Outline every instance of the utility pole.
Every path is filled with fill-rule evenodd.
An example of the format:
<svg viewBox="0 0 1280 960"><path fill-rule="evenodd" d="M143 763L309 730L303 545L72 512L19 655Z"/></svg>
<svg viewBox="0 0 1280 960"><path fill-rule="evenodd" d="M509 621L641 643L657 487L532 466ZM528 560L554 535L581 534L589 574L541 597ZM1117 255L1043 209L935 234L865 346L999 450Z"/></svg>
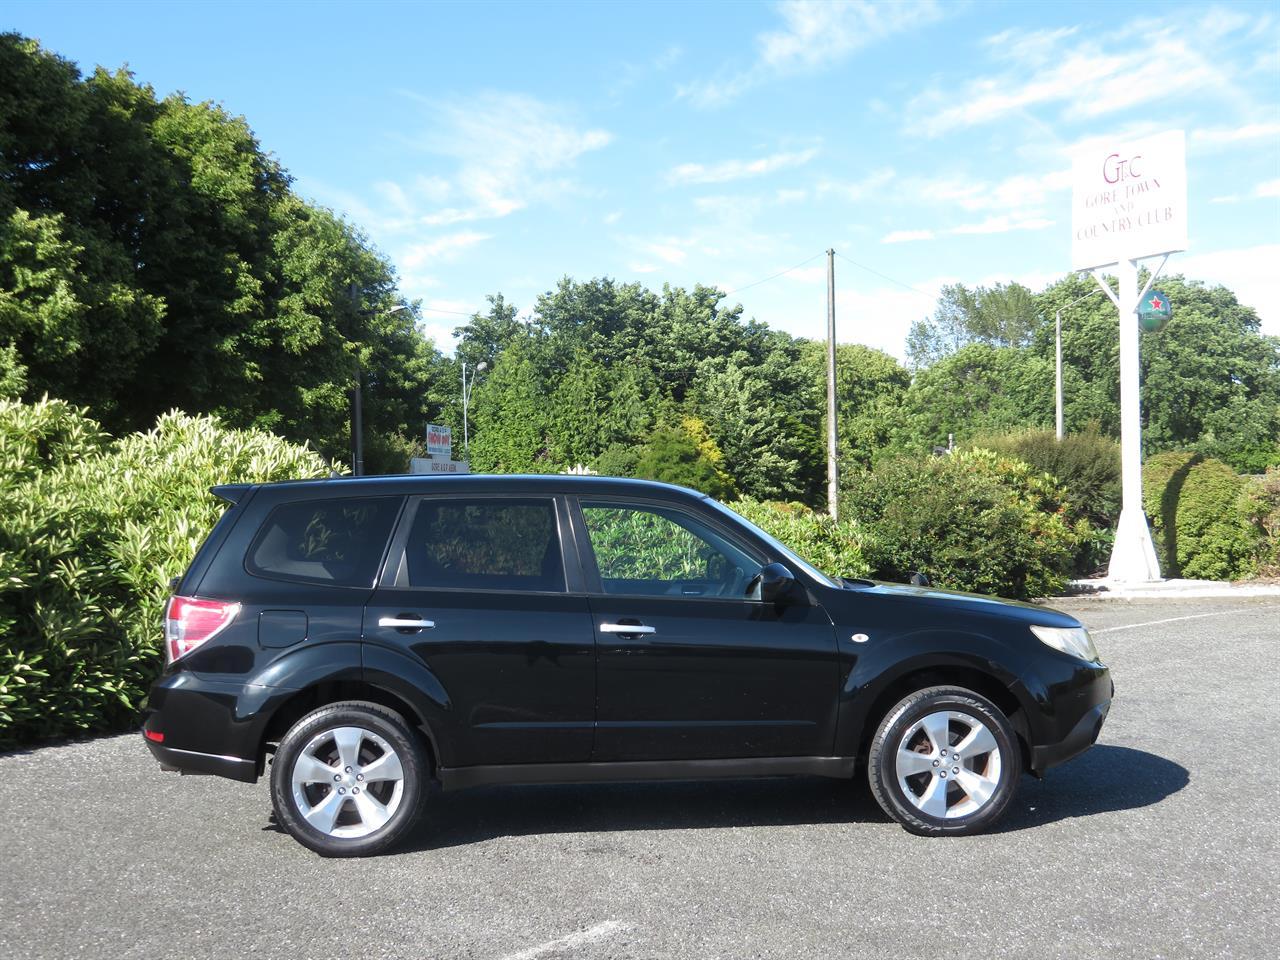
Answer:
<svg viewBox="0 0 1280 960"><path fill-rule="evenodd" d="M838 474L837 441L836 354L834 263L834 251L832 247L827 252L828 266L827 335L827 424L828 468L828 509L832 519L838 519Z"/></svg>
<svg viewBox="0 0 1280 960"><path fill-rule="evenodd" d="M1062 441L1064 434L1063 372L1062 357L1061 308L1055 311L1055 435L1057 441Z"/></svg>
<svg viewBox="0 0 1280 960"><path fill-rule="evenodd" d="M351 413L352 471L354 476L363 476L363 423L362 400L362 372L358 344L355 356L355 381L352 393ZM359 292L356 282L351 282L349 290L353 319L353 328L358 331L360 314L359 301Z"/></svg>

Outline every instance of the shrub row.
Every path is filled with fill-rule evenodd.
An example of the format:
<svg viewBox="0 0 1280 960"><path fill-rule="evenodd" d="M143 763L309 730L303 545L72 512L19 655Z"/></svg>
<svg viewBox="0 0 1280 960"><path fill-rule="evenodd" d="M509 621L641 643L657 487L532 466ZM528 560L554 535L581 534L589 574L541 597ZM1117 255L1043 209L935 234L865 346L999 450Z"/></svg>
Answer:
<svg viewBox="0 0 1280 960"><path fill-rule="evenodd" d="M182 572L221 511L207 489L218 483L323 476L328 466L313 452L264 432L229 430L210 418L169 414L159 420L154 430L112 442L84 412L57 400L32 404L0 401L0 676L0 745L80 733L120 729L136 721L138 705L160 666L161 616L169 579Z"/></svg>

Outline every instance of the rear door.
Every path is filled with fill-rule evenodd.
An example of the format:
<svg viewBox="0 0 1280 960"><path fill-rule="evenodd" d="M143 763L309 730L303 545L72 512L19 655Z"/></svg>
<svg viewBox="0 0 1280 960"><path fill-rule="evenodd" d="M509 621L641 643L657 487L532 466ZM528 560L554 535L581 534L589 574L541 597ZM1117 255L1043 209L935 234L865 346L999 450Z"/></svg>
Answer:
<svg viewBox="0 0 1280 960"><path fill-rule="evenodd" d="M423 496L410 500L392 546L383 577L365 611L364 640L398 650L423 663L442 684L449 701L449 728L434 733L449 740L456 766L588 760L592 750L595 701L594 635L575 548L561 535L568 527L565 503L556 496L471 495L446 497Z"/></svg>

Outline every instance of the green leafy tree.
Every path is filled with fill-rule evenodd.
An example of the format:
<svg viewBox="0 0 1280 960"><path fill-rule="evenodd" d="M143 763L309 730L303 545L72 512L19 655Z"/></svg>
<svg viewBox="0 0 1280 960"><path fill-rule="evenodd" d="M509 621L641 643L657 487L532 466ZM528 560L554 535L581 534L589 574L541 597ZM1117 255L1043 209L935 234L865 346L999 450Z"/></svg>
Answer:
<svg viewBox="0 0 1280 960"><path fill-rule="evenodd" d="M943 286L934 316L914 323L907 338L907 353L914 369L928 366L970 344L983 344L994 347L1025 347L1043 321L1037 303L1031 291L1016 282L987 288L979 286L971 290L962 284Z"/></svg>

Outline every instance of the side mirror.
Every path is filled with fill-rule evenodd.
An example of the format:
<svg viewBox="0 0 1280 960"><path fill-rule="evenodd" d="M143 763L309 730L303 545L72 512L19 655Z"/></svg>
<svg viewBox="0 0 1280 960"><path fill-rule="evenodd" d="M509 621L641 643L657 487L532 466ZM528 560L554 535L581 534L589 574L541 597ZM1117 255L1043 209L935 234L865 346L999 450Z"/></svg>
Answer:
<svg viewBox="0 0 1280 960"><path fill-rule="evenodd" d="M795 587L795 577L791 570L781 563L774 562L765 566L750 583L747 590L748 596L755 597L766 603L775 603L784 600Z"/></svg>
<svg viewBox="0 0 1280 960"><path fill-rule="evenodd" d="M912 586L925 587L931 586L931 582L928 576L923 571L913 571L909 581Z"/></svg>

